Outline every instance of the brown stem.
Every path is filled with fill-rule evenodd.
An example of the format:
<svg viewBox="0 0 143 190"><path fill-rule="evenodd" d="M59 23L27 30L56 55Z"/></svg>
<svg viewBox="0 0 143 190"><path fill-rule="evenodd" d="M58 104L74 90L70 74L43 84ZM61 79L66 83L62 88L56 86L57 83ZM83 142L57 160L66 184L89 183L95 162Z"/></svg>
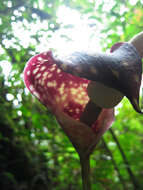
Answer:
<svg viewBox="0 0 143 190"><path fill-rule="evenodd" d="M91 186L90 175L90 156L80 156L81 170L82 178L82 182L83 190L91 190Z"/></svg>
<svg viewBox="0 0 143 190"><path fill-rule="evenodd" d="M130 165L122 148L113 130L110 128L110 130L109 130L118 147L119 149L125 164L127 172L128 172L131 182L132 181L134 188L134 190L136 190L140 188L138 183L130 167Z"/></svg>

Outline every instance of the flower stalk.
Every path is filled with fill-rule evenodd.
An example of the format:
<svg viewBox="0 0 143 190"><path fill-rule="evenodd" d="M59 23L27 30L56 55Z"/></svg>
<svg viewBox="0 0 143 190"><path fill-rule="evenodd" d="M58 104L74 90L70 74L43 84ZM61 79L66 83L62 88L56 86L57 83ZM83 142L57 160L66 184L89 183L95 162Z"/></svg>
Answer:
<svg viewBox="0 0 143 190"><path fill-rule="evenodd" d="M83 155L85 156L80 156L81 169L82 181L83 190L91 190L91 186L90 175L90 156L88 155Z"/></svg>

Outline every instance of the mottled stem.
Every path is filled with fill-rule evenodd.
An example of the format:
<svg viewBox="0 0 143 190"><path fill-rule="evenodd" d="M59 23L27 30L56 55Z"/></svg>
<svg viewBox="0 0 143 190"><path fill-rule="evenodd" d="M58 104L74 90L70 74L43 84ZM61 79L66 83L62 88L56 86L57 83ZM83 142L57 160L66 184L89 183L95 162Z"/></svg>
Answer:
<svg viewBox="0 0 143 190"><path fill-rule="evenodd" d="M83 190L91 190L91 186L90 175L90 156L80 156L81 170L82 178L82 182Z"/></svg>

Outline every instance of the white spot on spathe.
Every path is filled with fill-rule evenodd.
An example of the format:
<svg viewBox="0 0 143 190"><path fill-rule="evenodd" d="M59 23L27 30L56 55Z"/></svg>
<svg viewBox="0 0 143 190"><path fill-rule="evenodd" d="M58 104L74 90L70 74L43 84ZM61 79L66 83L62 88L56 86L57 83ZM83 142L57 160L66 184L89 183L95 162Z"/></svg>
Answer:
<svg viewBox="0 0 143 190"><path fill-rule="evenodd" d="M37 60L40 61L44 59L42 57L38 57Z"/></svg>
<svg viewBox="0 0 143 190"><path fill-rule="evenodd" d="M51 72L55 70L55 65L54 65L49 69Z"/></svg>
<svg viewBox="0 0 143 190"><path fill-rule="evenodd" d="M119 72L115 70L111 69L112 74L117 78L119 78Z"/></svg>
<svg viewBox="0 0 143 190"><path fill-rule="evenodd" d="M55 81L51 81L53 82L48 82L47 85L49 87L56 87L57 86L57 82Z"/></svg>
<svg viewBox="0 0 143 190"><path fill-rule="evenodd" d="M29 76L31 72L29 71L31 70L27 71L27 75Z"/></svg>
<svg viewBox="0 0 143 190"><path fill-rule="evenodd" d="M97 71L95 67L93 66L92 65L90 69L91 73L96 74L97 74Z"/></svg>
<svg viewBox="0 0 143 190"><path fill-rule="evenodd" d="M51 72L47 77L47 78L51 78L53 75Z"/></svg>
<svg viewBox="0 0 143 190"><path fill-rule="evenodd" d="M43 77L46 77L48 74L48 72L44 72Z"/></svg>
<svg viewBox="0 0 143 190"><path fill-rule="evenodd" d="M39 68L37 68L33 70L33 74L36 74L38 72Z"/></svg>
<svg viewBox="0 0 143 190"><path fill-rule="evenodd" d="M57 73L60 73L62 71L59 69L57 69Z"/></svg>
<svg viewBox="0 0 143 190"><path fill-rule="evenodd" d="M130 64L128 62L124 62L122 63L124 66L128 66Z"/></svg>
<svg viewBox="0 0 143 190"><path fill-rule="evenodd" d="M41 71L43 71L47 68L44 66L42 66L40 70Z"/></svg>
<svg viewBox="0 0 143 190"><path fill-rule="evenodd" d="M38 73L35 77L37 80L41 75L41 73Z"/></svg>

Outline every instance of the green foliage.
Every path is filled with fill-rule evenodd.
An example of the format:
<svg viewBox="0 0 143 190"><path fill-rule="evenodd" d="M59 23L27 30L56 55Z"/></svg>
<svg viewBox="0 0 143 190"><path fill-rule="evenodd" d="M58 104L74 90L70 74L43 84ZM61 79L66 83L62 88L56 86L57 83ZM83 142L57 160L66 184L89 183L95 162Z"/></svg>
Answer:
<svg viewBox="0 0 143 190"><path fill-rule="evenodd" d="M0 189L5 190L14 189L35 189L42 190L46 189L63 190L76 190L81 188L80 169L78 156L71 144L57 123L53 115L33 97L27 91L24 85L22 73L25 65L29 58L35 54L41 51L40 46L42 40L48 43L56 33L62 29L68 30L74 27L72 23L63 26L58 20L57 15L58 8L64 5L71 8L79 11L82 17L87 16L91 30L93 30L93 35L96 35L96 31L100 32L99 38L103 50L107 50L115 43L119 41L127 41L135 34L143 30L143 5L142 1L136 1L135 5L131 4L131 1L107 0L98 1L90 0L76 0L72 1L66 0L32 0L28 1L24 0L5 0L0 2L0 65L3 67L10 64L12 68L11 72L7 75L0 70ZM99 143L96 150L92 156L91 165L92 169L92 182L94 190L113 189L123 190L124 189L135 189L134 179L140 185L139 190L143 189L142 178L143 164L142 159L143 151L142 147L143 137L143 130L142 125L143 121L143 117L135 112L128 101L124 99L120 107L116 108L116 120L112 126L113 134L110 130L105 134L104 140ZM25 35L29 35L30 41L25 44L17 33L18 28L22 28L21 32ZM72 39L64 32L60 37L68 41ZM128 169L130 168L133 176L132 177ZM39 26L36 30L33 26Z"/></svg>

